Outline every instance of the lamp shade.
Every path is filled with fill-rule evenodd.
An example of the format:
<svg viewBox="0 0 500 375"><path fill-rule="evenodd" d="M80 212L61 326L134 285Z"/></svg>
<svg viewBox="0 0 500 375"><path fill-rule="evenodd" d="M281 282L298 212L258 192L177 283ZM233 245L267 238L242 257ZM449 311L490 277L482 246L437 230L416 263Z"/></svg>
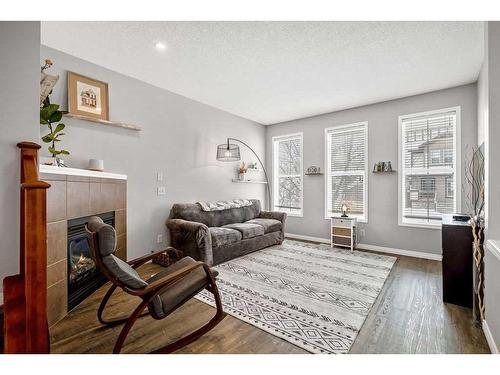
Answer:
<svg viewBox="0 0 500 375"><path fill-rule="evenodd" d="M217 150L217 160L222 161L239 161L240 159L240 151L239 146L235 144L226 143L224 144L218 145Z"/></svg>

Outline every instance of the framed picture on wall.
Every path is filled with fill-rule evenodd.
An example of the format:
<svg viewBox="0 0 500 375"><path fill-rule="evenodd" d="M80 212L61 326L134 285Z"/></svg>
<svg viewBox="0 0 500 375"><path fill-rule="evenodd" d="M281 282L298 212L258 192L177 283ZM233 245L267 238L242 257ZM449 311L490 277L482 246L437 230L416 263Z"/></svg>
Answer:
<svg viewBox="0 0 500 375"><path fill-rule="evenodd" d="M68 107L69 113L104 120L109 120L108 86L107 83L77 74L73 72L68 72Z"/></svg>

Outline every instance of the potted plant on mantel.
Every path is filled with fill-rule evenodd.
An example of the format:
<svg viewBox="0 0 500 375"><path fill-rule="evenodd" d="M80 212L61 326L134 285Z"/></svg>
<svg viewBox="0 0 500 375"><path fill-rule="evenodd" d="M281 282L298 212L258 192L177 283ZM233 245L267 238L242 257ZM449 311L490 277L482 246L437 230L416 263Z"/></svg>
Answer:
<svg viewBox="0 0 500 375"><path fill-rule="evenodd" d="M466 157L465 177L469 188L467 191L467 202L471 218L469 222L472 228L473 240L472 248L474 265L473 270L474 295L473 308L473 315L476 320L480 322L484 320L485 305L484 304L484 226L485 228L484 213L484 156L481 148L475 147L472 151L472 155L469 161Z"/></svg>
<svg viewBox="0 0 500 375"><path fill-rule="evenodd" d="M59 77L46 74L45 70L49 69L53 64L50 59L46 59L41 69L40 116L40 125L47 126L50 132L42 136L42 142L50 144L47 149L52 156L51 158L43 158L41 163L46 164L60 166L64 166L64 162L60 156L63 155L69 155L69 151L57 148L57 143L62 141L60 137L64 135L63 131L65 127L65 124L61 123L63 113L59 109L59 104L51 104L49 96Z"/></svg>

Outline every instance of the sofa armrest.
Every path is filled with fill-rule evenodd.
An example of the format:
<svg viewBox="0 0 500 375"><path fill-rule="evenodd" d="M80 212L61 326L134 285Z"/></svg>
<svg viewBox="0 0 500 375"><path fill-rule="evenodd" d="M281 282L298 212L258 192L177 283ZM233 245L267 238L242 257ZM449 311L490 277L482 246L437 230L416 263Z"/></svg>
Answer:
<svg viewBox="0 0 500 375"><path fill-rule="evenodd" d="M283 212L273 211L261 211L260 216L258 217L268 219L274 219L280 221L284 226L287 216L287 214Z"/></svg>
<svg viewBox="0 0 500 375"><path fill-rule="evenodd" d="M180 248L180 250L184 250L182 244L188 241L189 238L194 239L195 244L200 254L201 260L211 266L213 263L212 244L210 232L205 224L181 219L167 219L167 226L170 230L174 247L176 246Z"/></svg>
<svg viewBox="0 0 500 375"><path fill-rule="evenodd" d="M260 216L258 217L265 219L274 219L279 221L282 223L280 237L280 243L284 242L285 234L285 224L287 216L287 214L283 212L273 211L261 211Z"/></svg>

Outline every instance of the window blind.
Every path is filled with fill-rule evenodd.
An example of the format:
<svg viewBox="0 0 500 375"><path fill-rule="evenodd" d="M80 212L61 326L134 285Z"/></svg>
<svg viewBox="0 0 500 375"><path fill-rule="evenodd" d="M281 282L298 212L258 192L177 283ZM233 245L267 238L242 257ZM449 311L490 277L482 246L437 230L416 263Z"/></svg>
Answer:
<svg viewBox="0 0 500 375"><path fill-rule="evenodd" d="M333 128L328 129L326 133L327 171L326 202L326 212L327 216L339 216L341 213L341 208L344 203L348 206L350 216L356 216L361 219L366 219L367 196L366 192L367 174L367 123L356 124Z"/></svg>
<svg viewBox="0 0 500 375"><path fill-rule="evenodd" d="M404 117L400 120L401 132L401 166L402 170L401 177L401 207L402 216L401 221L405 223L426 224L434 225L439 224L443 213L454 213L457 207L456 184L456 147L457 115L456 110L433 113L428 115Z"/></svg>
<svg viewBox="0 0 500 375"><path fill-rule="evenodd" d="M273 138L273 156L274 160L273 175L273 195L274 209L282 212L286 212L292 215L302 215L302 205L303 197L302 188L303 184L302 179L302 134L289 135Z"/></svg>

